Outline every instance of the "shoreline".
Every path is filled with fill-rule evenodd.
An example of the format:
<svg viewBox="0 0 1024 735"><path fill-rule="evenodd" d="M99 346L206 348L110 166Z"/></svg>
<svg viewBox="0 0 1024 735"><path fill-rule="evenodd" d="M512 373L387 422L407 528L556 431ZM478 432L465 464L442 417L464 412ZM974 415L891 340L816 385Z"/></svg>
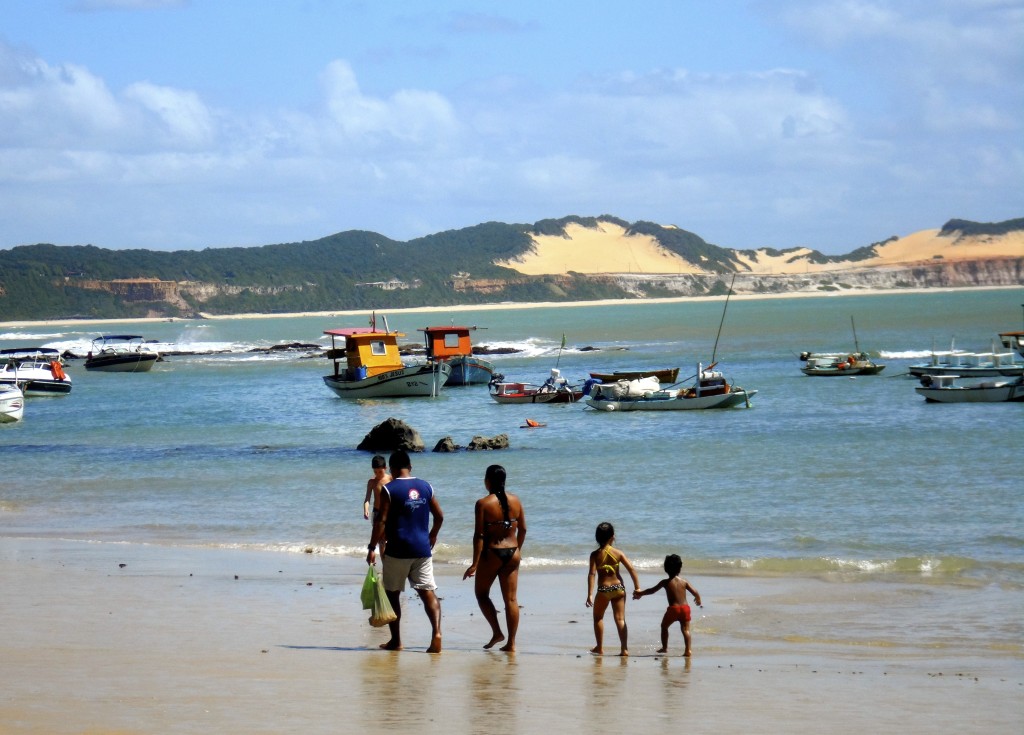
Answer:
<svg viewBox="0 0 1024 735"><path fill-rule="evenodd" d="M157 317L82 319L0 321L0 328L102 324L133 324L258 319L286 319L308 317L329 317L365 315L370 311L379 311L383 314L452 313L501 310L505 311L560 307L571 308L601 306L620 306L725 301L726 295L709 296L687 296L638 299L614 299L565 302L505 302L482 304L463 304L444 306L427 306L386 309L352 309L309 312L271 313L246 313L226 315L203 314L201 319L170 317ZM842 296L911 295L915 294L972 291L1015 290L1024 286L1006 286L888 289L861 289L842 291L791 292L782 294L733 294L728 298L739 301L773 300L797 298L828 298Z"/></svg>
<svg viewBox="0 0 1024 735"><path fill-rule="evenodd" d="M834 585L812 580L698 578L705 608L693 610L694 657L685 660L678 628L670 634L668 655L655 654L663 599L627 603L631 657L589 655L593 640L590 613L583 605L585 577L581 570L524 570L520 577L521 625L516 655L482 650L488 632L461 566L436 568L443 613L444 653L424 656L429 630L419 602L408 590L403 595L403 652L379 651L387 632L369 626L358 599L365 565L360 559L136 544L94 544L53 539L0 538L0 566L6 634L0 643L1 731L6 733L218 733L337 732L338 721L349 731L482 732L498 719L513 732L665 731L670 721L702 722L722 733L831 731L845 733L1015 732L1024 714L1024 670L1019 653L975 650L952 641L948 647L908 646L900 631L908 629L871 587L858 590L854 621L873 640L878 621L890 620L885 632L896 640L860 645L854 639L786 634L787 629L804 630L806 609L789 607L794 597L810 605L847 603ZM605 622L605 650L618 648L610 613ZM908 613L927 617L930 599L914 602ZM750 627L769 631L770 638L749 638ZM819 622L829 630L837 623L827 617Z"/></svg>

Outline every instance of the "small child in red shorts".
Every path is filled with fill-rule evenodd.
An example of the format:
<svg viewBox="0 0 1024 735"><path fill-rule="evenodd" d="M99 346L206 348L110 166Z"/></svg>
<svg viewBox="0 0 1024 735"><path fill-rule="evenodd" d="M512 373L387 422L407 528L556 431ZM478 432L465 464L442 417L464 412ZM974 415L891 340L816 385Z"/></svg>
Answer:
<svg viewBox="0 0 1024 735"><path fill-rule="evenodd" d="M691 613L686 596L687 590L691 593L697 606L702 606L700 595L686 580L678 576L682 568L682 561L678 555L673 554L665 557L664 568L668 577L651 588L633 592L633 598L638 599L643 596L654 593L661 589L665 590L669 604L661 623L661 648L656 652L666 653L667 649L669 629L674 622L679 622L682 630L685 646L684 656L691 657L691 644L690 625Z"/></svg>

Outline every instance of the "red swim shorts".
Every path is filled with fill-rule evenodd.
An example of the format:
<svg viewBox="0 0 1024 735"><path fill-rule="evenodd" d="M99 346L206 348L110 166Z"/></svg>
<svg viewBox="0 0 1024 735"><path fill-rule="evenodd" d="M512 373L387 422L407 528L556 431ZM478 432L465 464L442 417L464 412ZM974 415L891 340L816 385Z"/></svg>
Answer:
<svg viewBox="0 0 1024 735"><path fill-rule="evenodd" d="M665 624L670 624L681 621L690 622L691 618L691 610L689 605L684 604L682 605L672 605L667 608L662 623Z"/></svg>

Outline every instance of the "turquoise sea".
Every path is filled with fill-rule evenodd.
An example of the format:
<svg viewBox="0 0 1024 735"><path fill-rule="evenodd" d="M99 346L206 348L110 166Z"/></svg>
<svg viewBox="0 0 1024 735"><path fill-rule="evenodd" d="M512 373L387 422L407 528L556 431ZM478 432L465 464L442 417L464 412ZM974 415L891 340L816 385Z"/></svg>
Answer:
<svg viewBox="0 0 1024 735"><path fill-rule="evenodd" d="M94 325L82 323L0 328L0 348L31 344L80 349L99 333L135 333L178 348L223 353L169 357L147 374L88 373L74 360L67 366L75 387L68 397L28 399L23 422L0 427L0 535L132 544L348 555L362 557L370 530L360 511L371 456L354 448L372 427L390 416L401 418L422 433L428 452L414 456L414 473L434 483L446 515L437 560L462 566L470 555L473 501L482 494L484 468L495 461L506 466L511 490L522 496L528 519L526 568L583 566L599 521L615 523L619 545L650 574L658 575L665 553L679 552L692 576L743 575L765 579L813 576L836 583L839 596L889 589L906 594L970 589L980 617L967 634L979 645L1020 651L1024 594L1024 404L926 405L905 367L948 345L987 352L997 332L1020 329L1024 289L1003 289L730 301L715 356L731 381L758 392L749 409L609 414L576 405L512 406L494 404L484 386L448 388L437 398L348 402L334 396L321 382L329 362L300 352L257 354L248 350L286 342L325 343L323 329L366 324L368 314ZM711 359L725 302L713 300L416 313L381 311L408 342L419 342L418 328L447 323L478 325L475 343L522 350L492 358L506 377L540 383L555 364L569 380L581 380L588 371L679 366L683 378ZM888 365L880 376L814 379L800 374L800 351L852 351L851 316L861 345ZM509 451L433 454L429 450L444 435L465 446L474 435L509 434ZM539 429L519 428L528 417L547 424Z"/></svg>

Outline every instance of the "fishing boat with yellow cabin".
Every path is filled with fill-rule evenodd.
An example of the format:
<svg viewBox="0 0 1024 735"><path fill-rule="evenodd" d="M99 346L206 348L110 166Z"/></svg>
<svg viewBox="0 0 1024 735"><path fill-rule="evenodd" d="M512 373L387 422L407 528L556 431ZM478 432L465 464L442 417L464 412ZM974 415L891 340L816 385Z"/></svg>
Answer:
<svg viewBox="0 0 1024 735"><path fill-rule="evenodd" d="M322 377L327 387L340 397L350 399L417 396L437 396L451 373L451 366L444 362L433 362L417 365L407 365L402 361L396 340L406 334L389 330L385 319L384 331L378 330L373 322L371 327L357 327L325 330L324 334L331 337L331 347L326 354L333 364L333 373ZM336 346L339 339L344 339L343 347Z"/></svg>

